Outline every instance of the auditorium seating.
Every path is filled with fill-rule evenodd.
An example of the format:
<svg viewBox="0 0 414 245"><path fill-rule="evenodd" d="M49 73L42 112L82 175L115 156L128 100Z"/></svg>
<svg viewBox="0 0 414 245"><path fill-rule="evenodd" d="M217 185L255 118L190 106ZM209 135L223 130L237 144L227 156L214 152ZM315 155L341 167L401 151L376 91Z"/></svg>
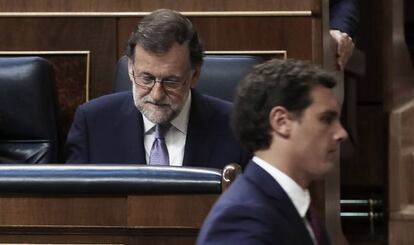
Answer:
<svg viewBox="0 0 414 245"><path fill-rule="evenodd" d="M60 165L46 164L36 165L2 164L0 168L0 206L2 210L0 217L0 239L1 243L48 244L179 244L194 244L201 224L212 206L219 196L235 178L240 171L240 166L233 164L227 166L223 169L184 167L168 167L164 166L87 164L79 165L70 164Z"/></svg>
<svg viewBox="0 0 414 245"><path fill-rule="evenodd" d="M196 86L196 90L202 93L220 98L228 101L232 101L236 85L237 85L250 70L255 65L265 61L264 57L249 55L205 55L200 78ZM130 80L129 80L127 68L128 58L124 55L119 61L117 67L116 76L114 84L114 92L124 91L130 89L132 85Z"/></svg>
<svg viewBox="0 0 414 245"><path fill-rule="evenodd" d="M55 93L54 89L55 85L53 67L45 60L38 57L0 57L0 163L51 163L57 162L57 137L55 113L56 113Z"/></svg>

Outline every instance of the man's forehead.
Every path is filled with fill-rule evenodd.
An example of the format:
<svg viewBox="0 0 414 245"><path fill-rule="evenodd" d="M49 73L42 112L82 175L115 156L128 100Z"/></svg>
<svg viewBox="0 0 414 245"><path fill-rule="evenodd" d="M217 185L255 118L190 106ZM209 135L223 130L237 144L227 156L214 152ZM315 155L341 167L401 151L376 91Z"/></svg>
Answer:
<svg viewBox="0 0 414 245"><path fill-rule="evenodd" d="M191 67L190 57L186 54L184 47L176 46L171 48L167 53L161 54L152 53L146 50L141 47L136 47L136 50L134 63L134 67L138 69L152 70L156 71L165 72L174 72L184 70L186 70Z"/></svg>
<svg viewBox="0 0 414 245"><path fill-rule="evenodd" d="M338 113L339 113L339 106L336 98L332 90L332 89L325 87L321 85L317 85L312 88L312 89L310 94L312 99L312 103L310 107L318 108L318 111L322 112L325 111L334 111Z"/></svg>
<svg viewBox="0 0 414 245"><path fill-rule="evenodd" d="M152 50L146 47L139 43L136 44L135 48L135 52L144 52L152 56L164 56L172 52L172 51L176 51L178 53L190 53L190 49L187 43L180 44L177 42L175 42L164 49L156 50Z"/></svg>

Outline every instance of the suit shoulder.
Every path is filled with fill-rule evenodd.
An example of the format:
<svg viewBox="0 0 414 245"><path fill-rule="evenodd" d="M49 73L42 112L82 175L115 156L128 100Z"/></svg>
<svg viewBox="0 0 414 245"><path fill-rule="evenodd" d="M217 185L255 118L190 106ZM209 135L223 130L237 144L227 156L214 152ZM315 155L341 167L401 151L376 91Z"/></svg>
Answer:
<svg viewBox="0 0 414 245"><path fill-rule="evenodd" d="M199 235L197 244L233 244L239 242L246 244L274 244L274 235L279 237L278 231L282 229L283 219L281 214L276 212L268 206L270 205L256 200L251 200L255 198L248 194L240 194L234 200L234 196L226 195L229 190L227 190L214 205L204 222ZM277 243L281 245L286 243ZM250 194L255 194L250 192Z"/></svg>
<svg viewBox="0 0 414 245"><path fill-rule="evenodd" d="M113 108L118 108L123 105L126 101L130 101L130 103L133 103L132 92L128 91L129 92L123 92L106 95L93 99L83 104L79 107L82 110L91 111L110 110Z"/></svg>
<svg viewBox="0 0 414 245"><path fill-rule="evenodd" d="M308 244L310 243L294 242L302 239L296 237L296 227L291 227L290 218L284 213L284 209L280 207L281 203L269 197L259 190L242 173L236 180L220 197L211 210L203 224L197 244L231 244L241 242L244 244Z"/></svg>

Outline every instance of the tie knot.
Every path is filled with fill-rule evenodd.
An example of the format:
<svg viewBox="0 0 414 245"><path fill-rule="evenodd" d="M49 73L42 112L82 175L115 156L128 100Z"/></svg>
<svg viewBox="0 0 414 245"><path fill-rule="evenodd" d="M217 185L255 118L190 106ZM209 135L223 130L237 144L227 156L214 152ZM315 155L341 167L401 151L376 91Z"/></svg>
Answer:
<svg viewBox="0 0 414 245"><path fill-rule="evenodd" d="M167 132L171 125L172 124L168 123L166 124L157 124L155 130L155 138L160 139L164 139Z"/></svg>

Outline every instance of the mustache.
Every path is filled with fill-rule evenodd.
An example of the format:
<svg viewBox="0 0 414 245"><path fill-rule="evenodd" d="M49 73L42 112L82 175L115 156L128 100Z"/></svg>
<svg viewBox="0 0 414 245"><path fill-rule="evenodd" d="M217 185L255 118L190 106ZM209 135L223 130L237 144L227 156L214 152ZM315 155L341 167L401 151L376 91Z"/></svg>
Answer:
<svg viewBox="0 0 414 245"><path fill-rule="evenodd" d="M169 106L170 104L170 102L166 99L165 99L158 101L154 100L150 98L144 98L143 102L146 103L152 104L160 106Z"/></svg>

